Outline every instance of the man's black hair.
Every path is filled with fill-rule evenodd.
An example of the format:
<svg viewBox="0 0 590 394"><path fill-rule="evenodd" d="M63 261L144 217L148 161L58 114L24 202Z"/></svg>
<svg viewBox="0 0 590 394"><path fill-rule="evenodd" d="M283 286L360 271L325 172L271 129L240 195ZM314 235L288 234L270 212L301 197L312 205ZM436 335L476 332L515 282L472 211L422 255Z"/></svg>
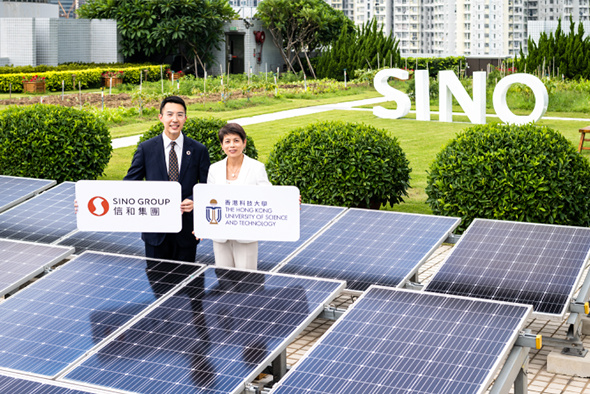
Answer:
<svg viewBox="0 0 590 394"><path fill-rule="evenodd" d="M168 96L162 100L160 107L160 114L162 114L162 111L164 107L167 103L174 103L182 105L186 114L187 110L187 109L185 101L180 97L178 96Z"/></svg>

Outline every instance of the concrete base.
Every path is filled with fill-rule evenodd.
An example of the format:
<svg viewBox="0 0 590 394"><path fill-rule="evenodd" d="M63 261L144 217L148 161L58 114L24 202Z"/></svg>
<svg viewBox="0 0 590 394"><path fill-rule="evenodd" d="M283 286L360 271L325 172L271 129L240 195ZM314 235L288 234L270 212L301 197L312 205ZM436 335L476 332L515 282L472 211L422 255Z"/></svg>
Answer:
<svg viewBox="0 0 590 394"><path fill-rule="evenodd" d="M547 371L551 373L570 375L586 378L590 377L590 352L584 357L579 357L564 355L557 351L551 351L547 357Z"/></svg>
<svg viewBox="0 0 590 394"><path fill-rule="evenodd" d="M590 335L590 318L587 316L583 316L581 320L582 328L582 334L585 335Z"/></svg>

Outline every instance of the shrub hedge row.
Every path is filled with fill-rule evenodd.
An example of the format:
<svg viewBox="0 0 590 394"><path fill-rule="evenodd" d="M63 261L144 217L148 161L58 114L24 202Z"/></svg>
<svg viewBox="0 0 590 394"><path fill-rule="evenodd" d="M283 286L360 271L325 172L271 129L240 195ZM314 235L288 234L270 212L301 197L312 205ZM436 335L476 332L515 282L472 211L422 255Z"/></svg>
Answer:
<svg viewBox="0 0 590 394"><path fill-rule="evenodd" d="M427 186L428 202L434 214L462 217L459 231L466 229L474 218L481 218L567 225L590 226L590 164L563 135L552 129L531 124L521 126L497 124L471 126L460 134L443 148L430 167Z"/></svg>
<svg viewBox="0 0 590 394"><path fill-rule="evenodd" d="M321 122L293 130L276 144L270 153L267 165L267 171L271 182L276 185L296 185L300 190L302 201L306 203L353 207L365 207L377 209L383 204L394 204L402 202L409 186L410 172L409 163L396 138L388 135L384 130L363 124L340 122Z"/></svg>
<svg viewBox="0 0 590 394"><path fill-rule="evenodd" d="M83 88L97 88L101 87L102 81L102 74L109 71L113 72L124 71L123 82L133 84L139 84L140 78L140 73L143 72L143 81L146 77L146 72L143 70L148 70L147 75L148 80L155 81L160 79L160 65L142 66L119 68L108 67L73 70L39 72L0 74L0 92L9 92L12 84L12 92L23 92L23 78L29 80L34 77L45 78L46 90L55 92L61 90L63 81L65 90L74 90L78 89L78 83ZM168 65L163 65L164 71Z"/></svg>
<svg viewBox="0 0 590 394"><path fill-rule="evenodd" d="M105 123L92 114L74 108L51 105L36 104L31 106L10 107L0 114L0 172L4 175L50 179L59 181L75 181L83 179L95 179L101 175L109 162L112 150L110 135Z"/></svg>
<svg viewBox="0 0 590 394"><path fill-rule="evenodd" d="M81 63L71 62L69 63L64 63L57 66L44 65L30 66L32 65L22 66L15 66L11 65L5 66L0 66L0 74L16 74L41 73L51 71L68 71L100 68L105 69L114 68L119 69L131 67L141 67L153 65L149 63Z"/></svg>

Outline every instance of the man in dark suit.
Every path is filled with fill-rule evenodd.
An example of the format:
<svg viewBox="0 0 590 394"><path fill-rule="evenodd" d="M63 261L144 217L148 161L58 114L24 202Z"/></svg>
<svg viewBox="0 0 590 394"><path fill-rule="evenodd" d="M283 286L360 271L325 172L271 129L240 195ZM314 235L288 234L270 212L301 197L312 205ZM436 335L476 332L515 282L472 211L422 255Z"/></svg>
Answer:
<svg viewBox="0 0 590 394"><path fill-rule="evenodd" d="M182 129L186 121L186 105L183 99L177 96L168 96L161 102L159 119L165 127L163 133L140 144L133 158L132 163L124 180L173 181L180 182L182 189L182 200L180 208L182 212L182 230L178 233L141 233L145 244L146 257L195 262L197 241L192 233L193 229L193 186L198 183L206 183L210 162L207 148L202 144L182 134Z"/></svg>

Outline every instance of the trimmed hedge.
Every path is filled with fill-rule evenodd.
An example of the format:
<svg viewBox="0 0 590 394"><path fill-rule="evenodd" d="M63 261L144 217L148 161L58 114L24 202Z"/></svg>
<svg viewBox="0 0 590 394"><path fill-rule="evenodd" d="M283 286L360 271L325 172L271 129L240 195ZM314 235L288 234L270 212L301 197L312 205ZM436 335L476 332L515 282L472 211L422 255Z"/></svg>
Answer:
<svg viewBox="0 0 590 394"><path fill-rule="evenodd" d="M110 135L105 123L92 114L74 108L37 104L31 106L11 107L0 114L0 168L3 175L51 179L59 181L75 181L85 179L95 179L102 175L109 161L112 150Z"/></svg>
<svg viewBox="0 0 590 394"><path fill-rule="evenodd" d="M104 72L111 71L117 72L124 71L123 83L139 84L140 78L140 73L143 72L143 80L145 81L145 70L148 70L148 81L155 81L160 80L160 65L151 66L146 64L146 66L113 68L114 67L95 68L81 69L62 71L51 71L34 73L18 73L0 74L0 92L9 92L10 88L10 83L12 83L12 92L23 92L23 78L29 80L36 75L39 78L45 77L46 90L54 92L62 90L62 79L64 82L64 89L68 91L77 90L79 82L82 89L93 88L100 88L102 81L101 77ZM169 66L164 65L164 70Z"/></svg>
<svg viewBox="0 0 590 394"><path fill-rule="evenodd" d="M353 207L368 207L378 209L382 204L402 202L409 186L410 172L409 163L396 138L388 136L385 131L368 125L342 122L319 122L292 131L277 143L270 154L266 168L271 182L277 185L295 185L300 189L302 201L306 203Z"/></svg>
<svg viewBox="0 0 590 394"><path fill-rule="evenodd" d="M183 134L205 145L208 149L211 163L214 163L225 158L225 154L221 147L218 136L218 130L228 122L223 120L212 118L192 118L188 117L182 131ZM156 136L162 133L164 129L163 123L159 122L142 135L138 144ZM253 138L247 135L247 145L244 153L251 158L258 159L258 154Z"/></svg>
<svg viewBox="0 0 590 394"><path fill-rule="evenodd" d="M429 171L426 192L430 206L435 214L462 217L459 231L464 231L475 218L482 218L586 226L590 225L590 163L578 153L573 145L560 134L552 129L531 124L522 126L495 124L473 126L460 134L439 152Z"/></svg>

